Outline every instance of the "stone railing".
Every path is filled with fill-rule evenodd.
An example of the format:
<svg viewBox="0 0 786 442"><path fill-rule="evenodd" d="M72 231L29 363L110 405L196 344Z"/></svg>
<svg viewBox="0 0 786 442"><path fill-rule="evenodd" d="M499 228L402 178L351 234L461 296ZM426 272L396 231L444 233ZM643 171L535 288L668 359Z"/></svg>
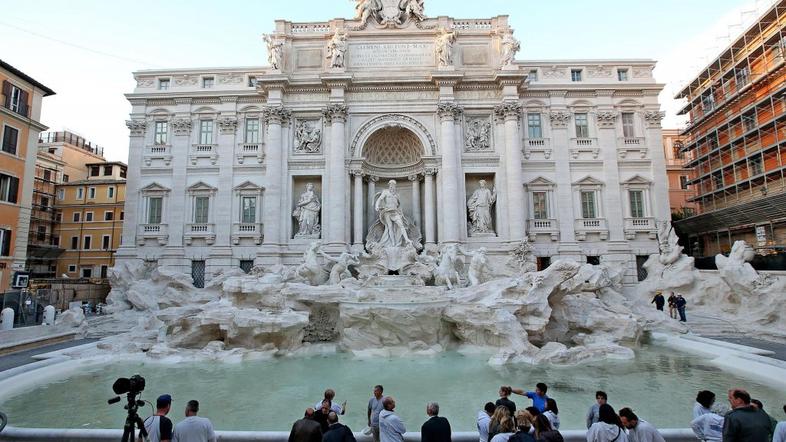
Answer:
<svg viewBox="0 0 786 442"><path fill-rule="evenodd" d="M608 240L608 230L606 218L581 218L575 220L574 229L577 240L582 241L586 239L586 235L591 233L594 234L598 234L601 240Z"/></svg>
<svg viewBox="0 0 786 442"><path fill-rule="evenodd" d="M622 137L624 138L619 138L618 143L619 145L624 146L635 146L644 145L646 140L642 137Z"/></svg>
<svg viewBox="0 0 786 442"><path fill-rule="evenodd" d="M199 158L206 158L210 159L211 164L215 165L218 157L216 144L193 144L189 157L192 165L196 165Z"/></svg>
<svg viewBox="0 0 786 442"><path fill-rule="evenodd" d="M164 164L168 167L171 163L172 158L171 151L171 145L165 144L154 144L146 147L144 152L143 159L146 166L151 166L154 160L163 160Z"/></svg>
<svg viewBox="0 0 786 442"><path fill-rule="evenodd" d="M255 158L255 161L260 164L263 163L265 156L263 150L263 143L240 143L237 148L236 152L236 156L238 164L244 164L247 157L248 158Z"/></svg>
<svg viewBox="0 0 786 442"><path fill-rule="evenodd" d="M631 240L635 239L637 233L645 233L649 234L650 239L656 239L656 233L655 218L624 218L624 230L626 237L626 239Z"/></svg>
<svg viewBox="0 0 786 442"><path fill-rule="evenodd" d="M571 138L571 146L580 148L585 147L593 147L598 145L596 138Z"/></svg>
<svg viewBox="0 0 786 442"><path fill-rule="evenodd" d="M246 238L252 238L257 245L261 244L263 237L263 224L259 223L234 223L232 229L232 241L234 245L239 245L241 239Z"/></svg>
<svg viewBox="0 0 786 442"><path fill-rule="evenodd" d="M552 150L549 138L528 138L523 141L522 148L524 159L545 159L547 160L551 158ZM533 154L535 154L533 158Z"/></svg>
<svg viewBox="0 0 786 442"><path fill-rule="evenodd" d="M168 241L168 224L139 224L137 231L137 242L139 246L144 245L147 239L152 239L157 240L159 245L166 245Z"/></svg>
<svg viewBox="0 0 786 442"><path fill-rule="evenodd" d="M184 235L186 245L191 245L193 239L197 238L204 239L207 245L212 245L215 241L215 225L211 223L193 223L189 224L186 224L186 231Z"/></svg>
<svg viewBox="0 0 786 442"><path fill-rule="evenodd" d="M559 224L557 219L528 219L528 223L527 232L531 240L535 240L538 234L548 234L554 242L555 241L559 240Z"/></svg>

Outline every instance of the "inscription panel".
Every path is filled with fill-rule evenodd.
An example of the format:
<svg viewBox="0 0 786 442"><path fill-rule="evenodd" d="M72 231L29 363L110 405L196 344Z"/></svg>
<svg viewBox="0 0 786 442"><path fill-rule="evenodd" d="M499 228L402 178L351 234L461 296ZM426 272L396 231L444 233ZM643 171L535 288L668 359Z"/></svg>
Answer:
<svg viewBox="0 0 786 442"><path fill-rule="evenodd" d="M360 43L356 44L350 44L348 52L348 64L350 68L403 67L410 67L417 66L422 67L434 65L434 46L430 43Z"/></svg>

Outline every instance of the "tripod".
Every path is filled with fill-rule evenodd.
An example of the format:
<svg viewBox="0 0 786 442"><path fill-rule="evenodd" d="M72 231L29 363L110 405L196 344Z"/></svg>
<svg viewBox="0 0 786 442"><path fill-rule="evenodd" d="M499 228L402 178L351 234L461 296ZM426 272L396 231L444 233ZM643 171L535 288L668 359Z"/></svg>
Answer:
<svg viewBox="0 0 786 442"><path fill-rule="evenodd" d="M129 392L127 396L128 400L128 403L125 408L129 411L124 426L124 431L121 442L134 442L135 438L135 425L140 431L140 436L143 441L148 441L148 434L144 426L144 423L137 413L139 402L137 402L135 398L136 394Z"/></svg>

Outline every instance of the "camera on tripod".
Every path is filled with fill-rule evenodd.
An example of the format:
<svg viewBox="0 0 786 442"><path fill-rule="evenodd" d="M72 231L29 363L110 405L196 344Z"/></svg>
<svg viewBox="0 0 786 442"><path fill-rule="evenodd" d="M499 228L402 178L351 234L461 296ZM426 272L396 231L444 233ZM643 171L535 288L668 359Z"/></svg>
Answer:
<svg viewBox="0 0 786 442"><path fill-rule="evenodd" d="M145 388L145 379L137 374L129 378L118 378L114 383L112 387L115 394L119 395L126 394L128 403L123 407L127 410L127 417L124 427L123 442L132 442L134 439L135 425L139 428L141 435L146 441L147 434L142 421L137 414L138 408L145 405L144 400L138 400L137 397ZM108 400L108 404L113 404L121 401L121 397L117 396Z"/></svg>

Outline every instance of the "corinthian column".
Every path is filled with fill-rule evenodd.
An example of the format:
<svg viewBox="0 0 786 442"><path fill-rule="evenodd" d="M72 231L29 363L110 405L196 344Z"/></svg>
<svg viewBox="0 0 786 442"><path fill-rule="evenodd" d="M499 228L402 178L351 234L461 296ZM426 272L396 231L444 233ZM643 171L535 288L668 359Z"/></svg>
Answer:
<svg viewBox="0 0 786 442"><path fill-rule="evenodd" d="M435 214L436 209L435 205L434 190L434 179L435 169L431 168L426 168L424 172L424 195L425 217L425 240L426 244L435 244L435 227L436 223Z"/></svg>
<svg viewBox="0 0 786 442"><path fill-rule="evenodd" d="M328 164L328 193L325 198L328 211L327 217L328 221L326 241L330 244L346 244L346 223L348 219L345 201L346 195L347 174L345 168L345 125L347 110L345 104L332 104L324 112L330 115L331 125Z"/></svg>
<svg viewBox="0 0 786 442"><path fill-rule="evenodd" d="M508 207L508 215L509 239L513 241L521 241L525 235L525 220L526 216L524 205L523 184L521 160L521 152L519 128L519 121L522 109L521 105L515 101L509 101L495 107L495 112L504 119L505 137L505 156L506 188Z"/></svg>
<svg viewBox="0 0 786 442"><path fill-rule="evenodd" d="M407 178L412 182L412 207L413 221L419 230L422 227L421 220L420 190L419 175L412 175Z"/></svg>
<svg viewBox="0 0 786 442"><path fill-rule="evenodd" d="M441 122L441 150L442 164L441 175L443 206L443 230L440 236L440 242L459 242L459 232L461 221L459 211L462 206L459 197L459 180L461 176L459 157L456 147L454 126L456 117L462 111L459 106L450 102L438 103L438 112Z"/></svg>
<svg viewBox="0 0 786 442"><path fill-rule="evenodd" d="M354 202L353 225L353 245L362 247L363 239L363 212L364 208L363 199L363 174L361 170L354 170L351 172L354 177Z"/></svg>
<svg viewBox="0 0 786 442"><path fill-rule="evenodd" d="M282 173L284 169L282 162L282 124L290 119L291 112L282 106L268 106L263 111L263 117L267 126L266 156L267 160L266 175L267 179L264 195L263 212L264 244L273 245L282 244L280 216L282 208Z"/></svg>

